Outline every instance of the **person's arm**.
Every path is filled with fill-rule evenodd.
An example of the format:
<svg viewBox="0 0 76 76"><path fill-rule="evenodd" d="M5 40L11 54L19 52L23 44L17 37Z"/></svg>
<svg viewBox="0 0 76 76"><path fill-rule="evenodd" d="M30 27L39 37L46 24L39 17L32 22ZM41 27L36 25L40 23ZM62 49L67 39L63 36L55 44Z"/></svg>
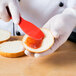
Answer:
<svg viewBox="0 0 76 76"><path fill-rule="evenodd" d="M35 58L36 57L39 57L51 54L57 50L61 45L65 43L68 38L75 27L76 25L76 14L75 10L71 8L66 8L68 9L65 9L63 13L55 16L52 18L50 20L48 25L43 26L43 28L45 28L49 29L52 33L55 39L55 42L51 49L49 49L49 50L42 53L37 53L33 54ZM30 51L25 50L25 54L28 55L32 55L32 53L28 52Z"/></svg>
<svg viewBox="0 0 76 76"><path fill-rule="evenodd" d="M7 7L8 7L12 16L13 22L16 24L18 24L20 20L19 15L18 2L18 0L0 0L0 19L4 20L5 21L9 21L10 19L10 17L6 8Z"/></svg>

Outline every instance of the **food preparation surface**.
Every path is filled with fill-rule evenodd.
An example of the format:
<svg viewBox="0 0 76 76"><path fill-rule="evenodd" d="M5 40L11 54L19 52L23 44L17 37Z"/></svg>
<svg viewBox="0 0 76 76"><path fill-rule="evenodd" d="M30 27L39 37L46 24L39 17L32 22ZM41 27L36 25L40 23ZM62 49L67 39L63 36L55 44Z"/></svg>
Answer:
<svg viewBox="0 0 76 76"><path fill-rule="evenodd" d="M17 58L8 58L0 56L0 76L76 76L76 44L69 41L68 41L63 45L54 53L48 56L43 57L39 58L37 58L25 56ZM10 41L11 40L20 40L23 38L21 37L11 37Z"/></svg>

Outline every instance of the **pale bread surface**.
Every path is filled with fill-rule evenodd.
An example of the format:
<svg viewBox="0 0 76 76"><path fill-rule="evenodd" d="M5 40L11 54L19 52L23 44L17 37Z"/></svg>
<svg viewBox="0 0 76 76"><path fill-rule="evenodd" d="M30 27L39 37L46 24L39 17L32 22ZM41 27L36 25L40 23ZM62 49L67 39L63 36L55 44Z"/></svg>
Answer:
<svg viewBox="0 0 76 76"><path fill-rule="evenodd" d="M41 28L41 29L45 36L42 42L42 44L40 48L36 49L34 49L30 47L25 44L25 40L27 39L28 35L25 35L23 38L23 44L26 49L27 50L31 52L38 53L46 51L50 48L51 48L54 43L54 38L50 31L44 28Z"/></svg>
<svg viewBox="0 0 76 76"><path fill-rule="evenodd" d="M1 44L0 45L0 54L7 57L16 57L24 55L24 48L22 44L22 41L7 41L9 42L5 42Z"/></svg>
<svg viewBox="0 0 76 76"><path fill-rule="evenodd" d="M7 31L0 29L0 43L6 41L7 40L11 37L11 33Z"/></svg>

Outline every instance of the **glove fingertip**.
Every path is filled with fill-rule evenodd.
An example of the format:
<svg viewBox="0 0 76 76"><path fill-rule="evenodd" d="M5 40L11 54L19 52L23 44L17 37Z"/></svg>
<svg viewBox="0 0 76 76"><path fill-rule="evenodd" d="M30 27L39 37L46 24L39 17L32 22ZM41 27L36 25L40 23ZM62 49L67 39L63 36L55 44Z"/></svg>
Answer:
<svg viewBox="0 0 76 76"><path fill-rule="evenodd" d="M52 32L53 36L56 38L60 37L58 36L60 35L56 32Z"/></svg>
<svg viewBox="0 0 76 76"><path fill-rule="evenodd" d="M40 54L35 53L34 56L36 58L40 57Z"/></svg>
<svg viewBox="0 0 76 76"><path fill-rule="evenodd" d="M29 52L26 50L23 52L27 55L29 55Z"/></svg>

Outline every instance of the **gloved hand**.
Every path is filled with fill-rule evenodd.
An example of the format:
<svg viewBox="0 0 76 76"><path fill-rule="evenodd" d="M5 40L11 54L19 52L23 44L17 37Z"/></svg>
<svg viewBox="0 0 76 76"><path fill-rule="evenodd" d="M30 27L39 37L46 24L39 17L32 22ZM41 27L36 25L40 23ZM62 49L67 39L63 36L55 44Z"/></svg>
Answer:
<svg viewBox="0 0 76 76"><path fill-rule="evenodd" d="M6 7L8 7L12 16L13 22L16 24L18 24L20 19L19 20L19 15L18 4L18 0L0 0L0 19L3 19L5 21L9 21L10 19L10 17L7 11Z"/></svg>
<svg viewBox="0 0 76 76"><path fill-rule="evenodd" d="M45 28L49 29L52 33L55 39L55 42L51 49L49 49L49 50L42 53L34 53L34 54L26 50L25 49L25 54L28 55L33 55L35 57L39 57L51 54L57 50L65 41L66 43L66 41L70 35L75 26L76 22L76 14L75 10L71 8L67 8L67 10L66 8L62 14L59 14L50 19L49 23L42 27Z"/></svg>

